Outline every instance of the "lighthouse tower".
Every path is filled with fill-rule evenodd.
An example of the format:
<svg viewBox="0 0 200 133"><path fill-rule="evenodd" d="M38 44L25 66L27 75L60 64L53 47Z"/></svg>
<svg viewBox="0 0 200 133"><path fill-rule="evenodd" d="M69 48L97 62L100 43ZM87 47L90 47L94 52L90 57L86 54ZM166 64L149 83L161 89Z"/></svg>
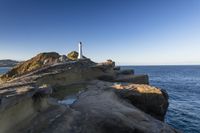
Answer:
<svg viewBox="0 0 200 133"><path fill-rule="evenodd" d="M83 59L82 50L82 42L79 42L79 46L78 44L79 48L79 52L78 59Z"/></svg>

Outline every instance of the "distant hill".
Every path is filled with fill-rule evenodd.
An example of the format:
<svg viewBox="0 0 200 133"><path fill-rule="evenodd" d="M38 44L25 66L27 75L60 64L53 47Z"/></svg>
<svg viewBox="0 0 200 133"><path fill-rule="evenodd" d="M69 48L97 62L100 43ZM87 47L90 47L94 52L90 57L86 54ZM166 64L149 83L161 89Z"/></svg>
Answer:
<svg viewBox="0 0 200 133"><path fill-rule="evenodd" d="M12 67L18 64L20 62L13 60L7 59L5 60L0 60L0 67Z"/></svg>

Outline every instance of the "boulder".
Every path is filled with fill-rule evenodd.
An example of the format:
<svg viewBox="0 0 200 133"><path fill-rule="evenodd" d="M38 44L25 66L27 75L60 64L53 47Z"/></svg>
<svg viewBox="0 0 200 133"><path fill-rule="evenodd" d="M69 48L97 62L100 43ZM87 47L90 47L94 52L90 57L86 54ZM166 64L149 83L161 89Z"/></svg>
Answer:
<svg viewBox="0 0 200 133"><path fill-rule="evenodd" d="M159 120L164 121L165 114L166 114L169 103L168 102L168 95L165 91L158 88L147 85L132 84L128 84L126 85L114 85L113 88L115 88L118 95L124 99L125 99L129 100L132 104L148 114Z"/></svg>
<svg viewBox="0 0 200 133"><path fill-rule="evenodd" d="M77 60L78 58L78 52L74 51L71 52L67 54L67 58L71 60Z"/></svg>

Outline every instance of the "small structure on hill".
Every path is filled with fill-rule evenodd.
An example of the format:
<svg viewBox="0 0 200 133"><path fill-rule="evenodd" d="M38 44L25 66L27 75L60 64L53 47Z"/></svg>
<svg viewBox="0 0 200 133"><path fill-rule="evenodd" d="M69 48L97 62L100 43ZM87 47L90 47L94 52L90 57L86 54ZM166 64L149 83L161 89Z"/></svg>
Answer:
<svg viewBox="0 0 200 133"><path fill-rule="evenodd" d="M79 50L78 59L83 59L82 50L82 42L79 42Z"/></svg>

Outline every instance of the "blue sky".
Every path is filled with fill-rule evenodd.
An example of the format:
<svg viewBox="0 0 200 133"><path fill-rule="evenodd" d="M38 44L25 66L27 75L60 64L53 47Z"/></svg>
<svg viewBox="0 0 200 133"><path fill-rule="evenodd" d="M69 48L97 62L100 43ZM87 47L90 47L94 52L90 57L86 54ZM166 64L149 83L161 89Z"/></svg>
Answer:
<svg viewBox="0 0 200 133"><path fill-rule="evenodd" d="M83 49L84 54L95 61L103 61L107 59L112 59L118 63L116 64L139 65L180 64L200 64L200 0L0 0L0 59L11 58L11 59L22 60L28 59L40 52L56 51L63 55L73 50L77 50L78 42L82 41L84 46Z"/></svg>

